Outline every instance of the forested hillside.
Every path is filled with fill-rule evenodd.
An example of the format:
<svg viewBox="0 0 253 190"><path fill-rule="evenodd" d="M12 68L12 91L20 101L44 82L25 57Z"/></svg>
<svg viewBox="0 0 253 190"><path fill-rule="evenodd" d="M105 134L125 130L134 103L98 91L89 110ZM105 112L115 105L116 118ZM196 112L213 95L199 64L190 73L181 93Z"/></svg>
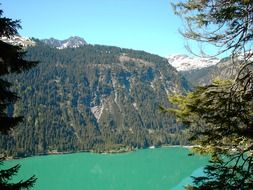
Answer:
<svg viewBox="0 0 253 190"><path fill-rule="evenodd" d="M20 115L25 115L25 121L13 131L11 137L1 136L1 151L18 157L56 152L65 152L91 150L99 152L106 151L123 147L132 148L147 147L153 145L185 143L184 138L179 136L180 127L176 124L174 116L163 115L159 109L159 105L171 106L167 100L167 95L176 92L183 92L189 89L187 81L169 64L165 58L139 51L99 45L86 45L76 48L55 49L37 40L37 46L27 48L28 59L41 61L38 66L26 73L8 78L15 83L15 89L22 99L8 109L9 114Z"/></svg>

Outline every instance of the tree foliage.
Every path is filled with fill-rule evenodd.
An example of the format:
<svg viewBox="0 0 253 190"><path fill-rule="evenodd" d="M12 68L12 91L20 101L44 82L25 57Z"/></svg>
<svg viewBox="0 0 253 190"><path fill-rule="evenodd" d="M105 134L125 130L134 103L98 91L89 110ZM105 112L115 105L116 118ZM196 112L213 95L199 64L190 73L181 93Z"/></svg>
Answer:
<svg viewBox="0 0 253 190"><path fill-rule="evenodd" d="M181 16L185 22L185 30L180 32L188 39L200 42L205 43L211 44L218 47L218 53L222 53L228 51L232 51L235 57L237 54L248 53L247 50L251 48L251 42L253 38L253 2L250 0L189 0L185 1L179 1L179 3L173 4L174 9L176 14ZM250 55L248 56L244 55L243 54L244 58L249 58Z"/></svg>
<svg viewBox="0 0 253 190"><path fill-rule="evenodd" d="M26 180L25 181L21 180L19 182L15 183L11 183L9 182L12 178L13 176L17 174L20 168L20 165L16 165L10 168L6 169L4 169L0 170L0 189L3 190L14 190L29 189L33 186L36 180L35 176L33 176ZM1 163L3 160L2 158Z"/></svg>
<svg viewBox="0 0 253 190"><path fill-rule="evenodd" d="M187 130L191 136L190 140L197 146L193 149L200 153L212 155L210 163L204 170L205 176L194 178L194 185L186 187L189 189L199 189L216 190L223 189L227 190L238 189L252 189L253 185L253 98L252 52L251 47L253 36L253 2L248 0L187 0L173 5L175 9L175 13L181 16L186 22L186 28L182 33L186 38L203 43L212 44L218 48L218 54L227 51L231 53L231 61L239 65L238 74L231 80L219 80L215 81L210 85L198 87L192 92L185 95L175 95L170 97L170 101L178 105L178 109L172 109L166 110L176 114L178 120L189 126Z"/></svg>
<svg viewBox="0 0 253 190"><path fill-rule="evenodd" d="M5 80L4 76L13 73L19 73L29 69L37 64L37 62L23 60L25 53L22 47L10 45L0 40L0 124L1 122L0 132L6 133L20 122L22 121L22 116L14 116L8 113L7 108L15 102L19 98L16 93L10 90L12 84L6 80ZM19 21L10 19L2 16L2 10L0 10L0 37L9 37L17 34L17 28L21 28L20 27Z"/></svg>
<svg viewBox="0 0 253 190"><path fill-rule="evenodd" d="M23 71L27 70L37 64L37 62L23 60L25 53L21 47L8 44L0 40L0 125L0 133L8 134L7 133L20 122L22 121L22 116L14 116L10 112L9 107L16 102L19 97L15 92L11 91L12 84L6 80L5 76L14 73L19 73ZM14 167L7 169L0 169L0 190L16 190L27 189L31 188L34 184L36 180L35 176L33 176L28 179L24 181L20 181L16 183L10 182L15 174L16 175L21 165L15 165ZM0 9L0 37L9 37L17 34L17 29L20 28L20 22L17 20L13 20L2 16L3 11ZM0 160L1 166L4 159L3 156Z"/></svg>
<svg viewBox="0 0 253 190"><path fill-rule="evenodd" d="M188 130L191 135L191 141L195 144L200 146L195 147L195 151L205 154L211 154L212 157L210 166L207 166L205 170L206 176L202 178L195 178L196 182L200 189L204 187L208 189L245 189L253 185L252 151L253 147L253 133L252 128L253 114L253 91L248 89L244 91L245 85L241 84L235 88L234 84L230 81L215 81L210 86L200 87L195 91L184 96L174 96L170 98L170 101L178 105L178 109L174 110L169 110L176 114L177 118L185 124L191 126Z"/></svg>

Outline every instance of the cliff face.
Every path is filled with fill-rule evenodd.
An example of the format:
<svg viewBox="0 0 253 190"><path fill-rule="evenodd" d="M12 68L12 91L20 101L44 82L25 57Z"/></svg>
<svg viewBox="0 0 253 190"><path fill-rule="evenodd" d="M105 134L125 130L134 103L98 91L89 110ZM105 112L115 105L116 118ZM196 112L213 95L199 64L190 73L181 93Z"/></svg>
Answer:
<svg viewBox="0 0 253 190"><path fill-rule="evenodd" d="M174 92L183 92L189 89L187 81L169 64L165 58L143 52L114 47L86 45L76 48L57 49L46 45L38 41L36 47L28 47L28 59L41 61L39 66L29 72L10 78L15 84L15 88L22 99L16 104L10 107L11 113L25 116L25 121L13 133L11 137L1 136L1 151L6 151L11 155L23 156L56 151L68 151L91 150L101 151L121 146L138 147L144 147L169 143L175 144L180 142L176 133L180 130L180 126L176 125L174 116L164 115L159 110L159 105L168 106L167 96Z"/></svg>

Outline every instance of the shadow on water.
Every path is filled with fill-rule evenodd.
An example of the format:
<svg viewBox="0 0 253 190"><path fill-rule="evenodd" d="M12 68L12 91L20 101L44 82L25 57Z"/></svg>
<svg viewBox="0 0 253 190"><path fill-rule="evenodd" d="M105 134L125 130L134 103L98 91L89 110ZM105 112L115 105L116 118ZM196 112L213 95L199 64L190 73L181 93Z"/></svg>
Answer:
<svg viewBox="0 0 253 190"><path fill-rule="evenodd" d="M170 190L184 190L184 186L194 183L193 182L191 175L192 176L196 177L204 175L203 171L204 167L200 167L202 168L199 168L194 171L193 172L189 177L182 179L182 181L177 185Z"/></svg>

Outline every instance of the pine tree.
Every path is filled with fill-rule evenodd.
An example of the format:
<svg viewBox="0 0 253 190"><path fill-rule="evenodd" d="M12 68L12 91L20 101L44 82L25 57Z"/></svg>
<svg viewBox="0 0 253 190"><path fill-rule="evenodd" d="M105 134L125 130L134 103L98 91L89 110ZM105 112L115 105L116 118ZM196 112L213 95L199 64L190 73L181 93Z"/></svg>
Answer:
<svg viewBox="0 0 253 190"><path fill-rule="evenodd" d="M15 46L6 43L0 40L0 122L1 124L0 129L0 133L7 134L20 122L22 121L23 116L13 116L8 113L8 107L16 102L19 97L15 92L11 91L12 84L6 80L5 76L11 74L15 73L19 73L29 69L37 64L37 62L29 61L24 60L25 51L19 46ZM16 183L9 182L15 174L16 175L21 165L17 165L8 169L0 169L0 190L16 190L27 189L31 188L34 184L36 180L35 176L33 176L28 179L24 181L20 181ZM17 29L21 27L19 20L14 20L2 16L3 12L4 11L0 10L0 38L5 37L9 38L10 37L18 34ZM2 166L4 158L0 158L0 163Z"/></svg>
<svg viewBox="0 0 253 190"><path fill-rule="evenodd" d="M16 93L11 91L10 88L12 84L4 79L3 77L9 74L15 73L19 73L29 69L37 64L37 62L29 61L24 60L25 51L19 46L14 46L10 44L0 41L0 124L1 122L0 132L6 133L20 122L22 121L22 116L16 116L8 115L7 109L9 105L11 105L17 101L18 97ZM2 16L2 10L0 10L0 37L10 37L17 34L17 28L21 28L18 20L13 20Z"/></svg>
<svg viewBox="0 0 253 190"><path fill-rule="evenodd" d="M238 72L234 79L224 81L218 80L207 86L197 87L195 91L191 92L186 95L175 95L170 97L170 101L178 105L177 109L172 109L164 110L174 113L179 121L183 122L187 127L193 144L197 145L194 150L199 153L211 155L210 164L204 168L205 176L197 177L194 178L194 185L188 186L187 189L192 190L236 190L241 190L252 189L253 185L253 84L252 55L251 46L253 38L253 2L248 0L235 0L231 1L225 0L187 0L173 5L175 9L175 13L181 16L187 22L186 27L182 34L188 39L203 43L211 44L219 48L217 54L227 52L231 52L231 62L235 63L239 66Z"/></svg>
<svg viewBox="0 0 253 190"><path fill-rule="evenodd" d="M178 109L172 109L168 111L175 113L178 119L190 127L188 130L188 134L190 134L192 143L200 146L195 147L194 150L202 154L207 154L211 155L211 161L204 171L207 176L195 178L195 185L194 189L248 189L253 186L253 174L252 161L253 157L252 153L253 145L253 135L252 126L253 122L252 118L253 108L253 91L248 89L246 93L243 89L245 85L243 83L237 86L237 89L233 89L234 85L232 81L214 81L211 85L203 87L198 87L195 91L184 96L179 95L170 97L170 101L178 105Z"/></svg>

